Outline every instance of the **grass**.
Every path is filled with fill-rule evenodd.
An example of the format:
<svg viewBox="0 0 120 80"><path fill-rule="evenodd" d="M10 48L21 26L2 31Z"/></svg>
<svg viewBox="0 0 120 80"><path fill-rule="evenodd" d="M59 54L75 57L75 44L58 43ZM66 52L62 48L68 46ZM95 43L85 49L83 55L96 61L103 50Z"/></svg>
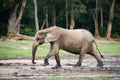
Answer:
<svg viewBox="0 0 120 80"><path fill-rule="evenodd" d="M0 41L0 59L14 58L21 57L31 57L32 53L31 52L32 41ZM100 50L102 54L120 54L120 44L118 43L119 44L113 43L100 43L98 44L99 50ZM48 44L42 44L44 45L40 45L38 48L37 53L36 51L36 56L43 56L47 55L47 54L49 51L50 45ZM61 56L65 55L69 55L71 54L65 51L61 50L60 49L60 54Z"/></svg>
<svg viewBox="0 0 120 80"><path fill-rule="evenodd" d="M120 44L112 43L105 43L103 44L98 44L100 51L105 54L120 54Z"/></svg>
<svg viewBox="0 0 120 80"><path fill-rule="evenodd" d="M13 58L21 56L30 56L31 50L30 45L31 47L31 42L25 41L2 41L4 42L0 42L0 58Z"/></svg>

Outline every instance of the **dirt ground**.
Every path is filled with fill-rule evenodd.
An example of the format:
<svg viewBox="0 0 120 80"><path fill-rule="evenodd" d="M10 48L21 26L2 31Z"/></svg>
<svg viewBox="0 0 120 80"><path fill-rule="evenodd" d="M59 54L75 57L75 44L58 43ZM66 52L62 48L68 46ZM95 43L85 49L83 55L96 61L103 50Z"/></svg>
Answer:
<svg viewBox="0 0 120 80"><path fill-rule="evenodd" d="M56 63L53 57L49 59L50 65L48 66L42 66L43 64L44 57L36 60L37 64L33 65L30 58L11 59L7 60L0 60L0 80L7 79L25 79L32 79L30 80L37 79L43 79L45 80L51 77L55 77L68 78L66 79L73 78L77 78L81 77L85 78L92 77L103 77L118 78L115 80L120 80L120 55L104 55L105 58L102 59L104 66L102 67L96 67L97 63L97 62L93 57L86 55L83 61L82 66L83 67L73 67L72 65L76 63L78 59L78 56L77 56L71 55L73 56L68 56L60 57L62 66L62 68L56 69L52 69L50 68L56 65Z"/></svg>

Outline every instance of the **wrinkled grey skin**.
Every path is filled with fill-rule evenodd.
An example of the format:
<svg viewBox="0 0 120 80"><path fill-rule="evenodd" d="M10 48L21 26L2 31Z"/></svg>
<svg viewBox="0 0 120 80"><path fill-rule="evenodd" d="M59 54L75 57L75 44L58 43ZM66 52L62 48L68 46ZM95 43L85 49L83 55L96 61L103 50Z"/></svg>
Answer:
<svg viewBox="0 0 120 80"><path fill-rule="evenodd" d="M44 62L44 66L49 65L48 60L51 56L55 56L55 58L57 65L54 67L52 68L57 68L61 67L59 56L59 51L60 49L65 50L74 54L75 54L79 55L79 59L77 63L73 66L77 67L75 66L81 66L83 58L84 58L85 54L86 53L91 55L97 60L98 64L98 66L103 66L101 59L95 52L94 49L93 44L95 41L95 40L91 33L88 31L84 29L79 29L69 30L57 27L58 26L52 26L54 27L49 27L51 28L41 30L36 33L35 38L33 42L32 49L32 63L35 64L34 59L35 61L35 53L38 46L44 43L50 43L50 50L46 57L45 56Z"/></svg>

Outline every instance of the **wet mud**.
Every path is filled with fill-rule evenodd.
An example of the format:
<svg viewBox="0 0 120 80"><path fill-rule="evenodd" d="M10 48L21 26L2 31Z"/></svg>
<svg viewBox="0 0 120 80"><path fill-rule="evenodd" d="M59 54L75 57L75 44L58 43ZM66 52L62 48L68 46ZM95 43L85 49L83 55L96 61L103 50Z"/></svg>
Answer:
<svg viewBox="0 0 120 80"><path fill-rule="evenodd" d="M120 79L120 55L103 55L106 57L102 59L104 66L102 67L97 67L97 62L94 58L90 56L86 56L84 59L81 67L73 67L73 66L78 60L78 56L68 56L62 57L60 58L62 67L58 69L51 69L52 67L56 65L56 63L53 56L51 59L50 57L49 61L50 65L46 66L43 66L43 62L44 58L37 59L36 62L37 62L34 66L31 62L31 59L23 58L25 59L14 59L4 60L0 60L0 80L5 79L37 79L47 79L51 77L71 78L76 78L83 77L81 78L96 77L105 77L116 78Z"/></svg>

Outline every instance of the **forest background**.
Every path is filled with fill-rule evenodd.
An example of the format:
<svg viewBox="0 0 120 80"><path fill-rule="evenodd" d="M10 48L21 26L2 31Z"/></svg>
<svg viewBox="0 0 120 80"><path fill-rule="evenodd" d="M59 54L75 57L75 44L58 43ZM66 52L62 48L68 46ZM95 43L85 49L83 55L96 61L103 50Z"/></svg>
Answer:
<svg viewBox="0 0 120 80"><path fill-rule="evenodd" d="M3 0L1 1L0 2L0 37L5 36L7 37L20 34L31 36L35 36L34 35L38 30L50 27L51 26L57 25L57 26L69 29L79 29L83 28L89 30L96 38L103 37L108 38L106 39L116 38L120 38L120 0Z"/></svg>

